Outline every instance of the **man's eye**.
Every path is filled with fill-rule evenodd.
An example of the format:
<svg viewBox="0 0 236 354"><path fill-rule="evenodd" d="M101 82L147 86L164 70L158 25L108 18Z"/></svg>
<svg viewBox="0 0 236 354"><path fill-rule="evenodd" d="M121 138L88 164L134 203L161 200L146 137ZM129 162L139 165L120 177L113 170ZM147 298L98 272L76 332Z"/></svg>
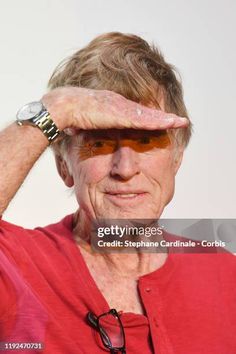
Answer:
<svg viewBox="0 0 236 354"><path fill-rule="evenodd" d="M111 141L107 140L95 140L91 145L91 151L93 155L108 154L112 153L114 150L114 145Z"/></svg>
<svg viewBox="0 0 236 354"><path fill-rule="evenodd" d="M102 141L97 141L93 143L92 147L97 148L99 148L104 147L105 143Z"/></svg>
<svg viewBox="0 0 236 354"><path fill-rule="evenodd" d="M151 140L151 138L149 137L141 137L143 138L139 139L139 143L144 144L150 144Z"/></svg>

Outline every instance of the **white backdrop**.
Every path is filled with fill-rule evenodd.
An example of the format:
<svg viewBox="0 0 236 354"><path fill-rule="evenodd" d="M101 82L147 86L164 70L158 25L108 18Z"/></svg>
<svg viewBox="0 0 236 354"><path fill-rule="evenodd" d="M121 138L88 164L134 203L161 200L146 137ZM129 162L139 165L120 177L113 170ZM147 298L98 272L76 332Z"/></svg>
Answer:
<svg viewBox="0 0 236 354"><path fill-rule="evenodd" d="M63 59L85 44L95 36L104 32L115 31L134 33L158 44L168 61L174 64L180 71L185 91L185 100L194 125L194 135L186 152L182 168L177 176L175 197L164 213L163 217L178 218L236 218L236 209L234 204L236 197L236 168L235 164L236 144L235 133L236 129L235 112L236 92L235 88L236 76L235 64L236 60L235 40L236 26L236 2L232 0L148 0L144 1L138 0L95 0L91 1L73 0L8 0L7 2L0 0L0 29L1 57L0 61L1 93L1 113L0 128L4 127L14 119L16 111L24 104L40 98L45 90L47 81L56 65ZM47 151L35 166L5 214L5 219L29 227L36 225L42 225L56 221L66 214L75 211L76 203L73 196L64 186L57 176L51 152Z"/></svg>

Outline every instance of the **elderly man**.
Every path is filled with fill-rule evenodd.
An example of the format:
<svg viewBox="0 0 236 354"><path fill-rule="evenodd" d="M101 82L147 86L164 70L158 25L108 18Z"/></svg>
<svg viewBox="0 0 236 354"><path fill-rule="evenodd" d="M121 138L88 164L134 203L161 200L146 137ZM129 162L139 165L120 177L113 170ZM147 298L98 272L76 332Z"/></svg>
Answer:
<svg viewBox="0 0 236 354"><path fill-rule="evenodd" d="M17 124L13 123L1 133L0 142L1 159L0 208L2 215L34 164L50 143L54 151L58 171L66 186L73 187L79 206L79 210L55 224L30 230L14 225L2 220L0 224L0 343L2 352L66 354L90 353L95 354L109 352L133 353L196 354L203 352L210 354L235 354L236 342L235 338L236 324L235 258L230 254L179 254L150 252L134 249L129 252L98 252L93 248L91 226L94 220L107 219L159 219L165 207L173 197L175 176L181 163L183 153L191 134L191 127L183 100L182 89L171 65L166 63L159 51L137 36L118 33L108 33L95 38L88 46L77 52L55 71L49 82L50 91L39 101L24 106L17 114ZM45 205L49 192L45 188Z"/></svg>

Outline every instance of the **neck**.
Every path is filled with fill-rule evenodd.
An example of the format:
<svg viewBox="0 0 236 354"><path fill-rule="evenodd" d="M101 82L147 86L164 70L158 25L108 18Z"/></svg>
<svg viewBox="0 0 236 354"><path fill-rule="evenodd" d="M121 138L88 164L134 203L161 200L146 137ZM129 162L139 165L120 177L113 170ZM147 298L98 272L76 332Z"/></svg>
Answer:
<svg viewBox="0 0 236 354"><path fill-rule="evenodd" d="M86 261L93 262L105 272L104 274L110 274L116 276L136 279L141 276L152 272L161 267L165 262L168 254L156 252L151 253L143 252L134 247L133 249L129 248L129 251L121 252L105 252L103 253L94 251L94 250L91 244L91 222L84 211L81 210L74 214L74 223L73 232L78 245Z"/></svg>

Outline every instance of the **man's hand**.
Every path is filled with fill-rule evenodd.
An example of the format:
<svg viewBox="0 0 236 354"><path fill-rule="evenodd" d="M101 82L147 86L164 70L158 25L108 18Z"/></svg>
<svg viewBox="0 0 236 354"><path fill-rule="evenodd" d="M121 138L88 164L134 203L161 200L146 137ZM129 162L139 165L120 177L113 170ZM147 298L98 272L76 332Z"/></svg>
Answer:
<svg viewBox="0 0 236 354"><path fill-rule="evenodd" d="M43 96L42 101L60 130L64 130L67 134L71 135L75 134L77 130L104 129L109 129L113 128L120 129L128 128L139 129L153 130L186 127L189 122L187 118L179 117L174 114L164 112L160 110L149 108L129 100L114 92L106 90L94 90L85 88L73 87L61 87L53 90Z"/></svg>

